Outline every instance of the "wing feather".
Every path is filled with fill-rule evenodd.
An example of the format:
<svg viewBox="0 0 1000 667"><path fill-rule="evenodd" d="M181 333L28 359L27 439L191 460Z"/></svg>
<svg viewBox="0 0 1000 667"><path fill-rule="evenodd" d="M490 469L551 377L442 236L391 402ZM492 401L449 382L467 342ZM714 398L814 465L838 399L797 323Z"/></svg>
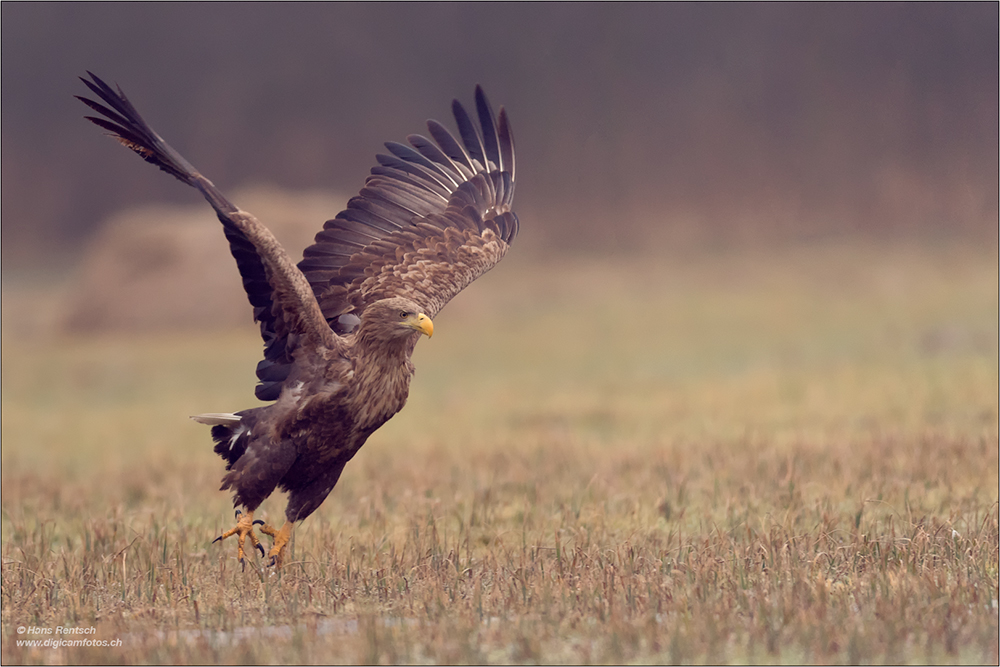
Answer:
<svg viewBox="0 0 1000 667"><path fill-rule="evenodd" d="M392 178L385 178L378 176L371 176L366 183L366 187L378 188L384 197L391 198L402 206L406 207L417 215L424 215L434 211L447 204L448 199L433 191L413 188L407 181L402 181Z"/></svg>
<svg viewBox="0 0 1000 667"><path fill-rule="evenodd" d="M395 156L407 162L421 166L432 174L444 180L438 180L445 185L449 184L453 187L458 185L462 180L458 180L446 171L438 164L430 160L419 152L408 146L395 142L387 142L385 145Z"/></svg>
<svg viewBox="0 0 1000 667"><path fill-rule="evenodd" d="M514 140L513 135L505 110L501 107L499 114L498 131L498 139L500 143L500 149L502 164L502 172L509 174L510 181L514 180L515 173Z"/></svg>
<svg viewBox="0 0 1000 667"><path fill-rule="evenodd" d="M446 206L452 189L443 187L436 181L428 180L421 175L412 173L412 171L380 164L372 169L370 178L383 177L407 186L411 189L424 191L427 196L434 195L438 206Z"/></svg>
<svg viewBox="0 0 1000 667"><path fill-rule="evenodd" d="M409 162L394 155L390 156L382 154L377 154L376 159L380 165L397 169L407 172L415 177L437 185L442 188L445 192L451 192L456 185L449 179L441 176L436 170L430 169L420 164Z"/></svg>
<svg viewBox="0 0 1000 667"><path fill-rule="evenodd" d="M458 101L454 99L452 107L454 116L463 142L469 154L473 161L472 165L474 172L483 171L486 163L485 156L485 151L480 137L468 114Z"/></svg>
<svg viewBox="0 0 1000 667"><path fill-rule="evenodd" d="M419 134L411 134L407 138L410 144L420 152L425 157L446 170L453 183L459 183L468 177L462 174L457 164L443 152L443 150L428 139Z"/></svg>
<svg viewBox="0 0 1000 667"><path fill-rule="evenodd" d="M497 135L496 120L488 101L481 87L477 85L475 93L476 108L482 130L484 151L489 163L485 165L488 171L503 171L503 165L499 148L499 141Z"/></svg>
<svg viewBox="0 0 1000 667"><path fill-rule="evenodd" d="M458 142L445 127L435 120L427 120L427 126L429 131L434 139L442 149L455 163L459 168L462 174L465 179L471 178L476 172L470 156L463 146Z"/></svg>

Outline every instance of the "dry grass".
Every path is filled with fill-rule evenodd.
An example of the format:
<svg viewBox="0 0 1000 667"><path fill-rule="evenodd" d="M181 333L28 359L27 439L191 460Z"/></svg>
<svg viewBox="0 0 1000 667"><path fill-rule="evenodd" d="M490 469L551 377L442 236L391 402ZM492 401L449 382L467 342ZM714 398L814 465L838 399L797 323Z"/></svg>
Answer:
<svg viewBox="0 0 1000 667"><path fill-rule="evenodd" d="M239 571L234 546L209 544L231 521L229 498L216 490L222 469L205 431L185 415L248 406L259 345L252 332L167 338L5 341L3 349L3 663L510 662L994 662L998 660L997 250L832 248L670 262L568 263L547 271L511 260L462 296L438 318L435 338L420 344L410 405L368 443L322 508L296 532L291 563L278 577ZM24 648L17 627L95 627L97 640L122 640L118 647ZM276 497L263 510L278 519L284 506Z"/></svg>

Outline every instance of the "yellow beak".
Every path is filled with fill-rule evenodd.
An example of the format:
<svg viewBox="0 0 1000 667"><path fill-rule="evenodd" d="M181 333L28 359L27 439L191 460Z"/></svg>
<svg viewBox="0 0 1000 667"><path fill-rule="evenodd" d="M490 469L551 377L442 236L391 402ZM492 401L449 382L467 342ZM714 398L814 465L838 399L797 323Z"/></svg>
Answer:
<svg viewBox="0 0 1000 667"><path fill-rule="evenodd" d="M422 313L419 313L411 320L410 325L413 329L426 335L430 338L433 334L434 326L432 320Z"/></svg>

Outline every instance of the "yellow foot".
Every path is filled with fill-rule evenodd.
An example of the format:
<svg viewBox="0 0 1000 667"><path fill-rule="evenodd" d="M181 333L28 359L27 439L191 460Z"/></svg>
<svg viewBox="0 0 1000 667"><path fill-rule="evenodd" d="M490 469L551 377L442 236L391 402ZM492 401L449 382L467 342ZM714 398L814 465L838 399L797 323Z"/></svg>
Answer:
<svg viewBox="0 0 1000 667"><path fill-rule="evenodd" d="M289 542L292 531L292 523L287 520L280 530L276 530L268 524L261 525L260 531L274 538L273 546L267 555L271 558L268 566L281 567L284 556L284 552L285 548Z"/></svg>
<svg viewBox="0 0 1000 667"><path fill-rule="evenodd" d="M264 549L253 531L254 524L265 524L261 520L254 521L252 511L245 514L239 510L236 510L235 516L237 523L235 527L225 532L214 540L213 543L223 540L233 535L237 535L238 553L238 559L244 570L246 564L244 546L245 541L248 537L255 548L259 549L262 557L264 556Z"/></svg>

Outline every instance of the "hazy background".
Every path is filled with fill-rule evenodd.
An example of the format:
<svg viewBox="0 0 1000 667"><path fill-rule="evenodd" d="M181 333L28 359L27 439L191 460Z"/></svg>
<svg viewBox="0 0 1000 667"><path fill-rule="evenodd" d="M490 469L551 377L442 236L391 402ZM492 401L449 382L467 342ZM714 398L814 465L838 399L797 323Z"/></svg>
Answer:
<svg viewBox="0 0 1000 667"><path fill-rule="evenodd" d="M495 106L505 105L512 116L518 151L517 209L523 222L522 252L548 254L558 250L622 253L651 249L825 239L859 234L891 239L956 237L997 242L998 159L998 4L483 4L4 3L2 7L2 257L5 276L61 270L74 266L104 220L122 208L155 202L198 204L197 194L141 162L82 119L87 110L71 96L87 92L76 77L88 69L121 86L155 129L226 192L257 184L349 195L360 187L384 141L423 131L426 117L450 123L449 104L453 96L470 103L474 84L482 83Z"/></svg>

